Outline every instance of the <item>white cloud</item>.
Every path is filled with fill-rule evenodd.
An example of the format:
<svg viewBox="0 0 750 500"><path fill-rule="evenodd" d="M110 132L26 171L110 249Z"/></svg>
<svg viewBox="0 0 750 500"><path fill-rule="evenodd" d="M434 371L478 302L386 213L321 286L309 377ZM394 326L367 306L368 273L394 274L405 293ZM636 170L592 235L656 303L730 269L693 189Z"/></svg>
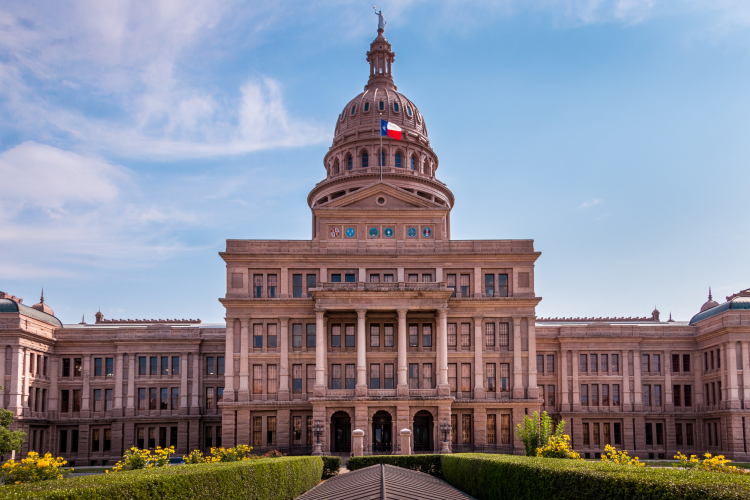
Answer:
<svg viewBox="0 0 750 500"><path fill-rule="evenodd" d="M598 199L593 199L584 202L577 208L582 209L586 209L600 204L604 200Z"/></svg>

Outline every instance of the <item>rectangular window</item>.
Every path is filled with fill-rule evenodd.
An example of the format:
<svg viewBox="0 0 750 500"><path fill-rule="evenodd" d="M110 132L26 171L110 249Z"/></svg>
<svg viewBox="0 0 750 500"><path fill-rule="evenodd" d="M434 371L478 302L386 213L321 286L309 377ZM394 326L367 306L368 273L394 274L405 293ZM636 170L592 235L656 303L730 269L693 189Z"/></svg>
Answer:
<svg viewBox="0 0 750 500"><path fill-rule="evenodd" d="M106 451L111 451L111 429L104 429L103 434L104 434L103 451L108 452Z"/></svg>
<svg viewBox="0 0 750 500"><path fill-rule="evenodd" d="M500 363L499 370L499 384L501 392L505 392L509 391L509 363Z"/></svg>
<svg viewBox="0 0 750 500"><path fill-rule="evenodd" d="M217 366L217 374L220 375L224 375L225 371L225 358L222 356L220 356L216 358Z"/></svg>
<svg viewBox="0 0 750 500"><path fill-rule="evenodd" d="M649 385L643 385L643 394L642 392L643 402L644 406L651 406L651 386Z"/></svg>
<svg viewBox="0 0 750 500"><path fill-rule="evenodd" d="M711 356L711 370L714 370L715 368L715 353L712 349L710 352Z"/></svg>
<svg viewBox="0 0 750 500"><path fill-rule="evenodd" d="M263 274L254 274L254 283L253 294L254 298L261 298L263 289Z"/></svg>
<svg viewBox="0 0 750 500"><path fill-rule="evenodd" d="M472 421L472 416L469 414L462 414L462 424L463 444L472 444L472 427L471 429Z"/></svg>
<svg viewBox="0 0 750 500"><path fill-rule="evenodd" d="M169 363L168 365L169 358L167 357L161 357L161 372L160 370L161 375L169 375Z"/></svg>
<svg viewBox="0 0 750 500"><path fill-rule="evenodd" d="M461 382L462 392L467 393L471 392L471 363L461 363Z"/></svg>
<svg viewBox="0 0 750 500"><path fill-rule="evenodd" d="M74 377L81 377L82 373L82 362L81 358L74 358Z"/></svg>
<svg viewBox="0 0 750 500"><path fill-rule="evenodd" d="M487 443L493 445L497 444L496 414L488 414L487 417Z"/></svg>
<svg viewBox="0 0 750 500"><path fill-rule="evenodd" d="M253 348L263 348L263 324L253 324Z"/></svg>
<svg viewBox="0 0 750 500"><path fill-rule="evenodd" d="M508 297L508 274L498 274L498 291L497 296L502 297Z"/></svg>
<svg viewBox="0 0 750 500"><path fill-rule="evenodd" d="M206 375L214 375L215 373L214 361L214 357L206 357Z"/></svg>
<svg viewBox="0 0 750 500"><path fill-rule="evenodd" d="M150 357L150 368L149 375L153 376L158 374L158 358L156 357Z"/></svg>
<svg viewBox="0 0 750 500"><path fill-rule="evenodd" d="M106 389L105 392L105 411L109 411L113 410L113 390L111 389Z"/></svg>
<svg viewBox="0 0 750 500"><path fill-rule="evenodd" d="M59 454L63 454L67 453L67 430L60 430L59 447Z"/></svg>
<svg viewBox="0 0 750 500"><path fill-rule="evenodd" d="M157 389L155 388L149 388L149 409L152 410L157 410L158 401L157 398Z"/></svg>
<svg viewBox="0 0 750 500"><path fill-rule="evenodd" d="M448 363L448 374L449 386L450 392L457 392L457 363Z"/></svg>
<svg viewBox="0 0 750 500"><path fill-rule="evenodd" d="M355 324L347 324L345 327L345 347L355 347Z"/></svg>
<svg viewBox="0 0 750 500"><path fill-rule="evenodd" d="M422 337L423 341L422 343L423 347L432 347L432 324L422 324Z"/></svg>
<svg viewBox="0 0 750 500"><path fill-rule="evenodd" d="M418 281L418 274L408 274L408 282L413 283L417 283Z"/></svg>
<svg viewBox="0 0 750 500"><path fill-rule="evenodd" d="M384 334L384 347L394 347L394 324L386 324L383 326Z"/></svg>
<svg viewBox="0 0 750 500"><path fill-rule="evenodd" d="M555 386L553 385L548 385L547 388L547 402L548 406L554 407L555 405Z"/></svg>
<svg viewBox="0 0 750 500"><path fill-rule="evenodd" d="M171 388L171 409L174 410L178 410L179 408L179 388L175 387L176 388Z"/></svg>
<svg viewBox="0 0 750 500"><path fill-rule="evenodd" d="M312 445L313 443L312 420L312 416L307 416L306 419L306 444L308 445Z"/></svg>
<svg viewBox="0 0 750 500"><path fill-rule="evenodd" d="M168 388L161 388L160 391L160 410L168 410L169 408L169 399Z"/></svg>
<svg viewBox="0 0 750 500"><path fill-rule="evenodd" d="M262 446L262 417L253 417L253 446L258 447Z"/></svg>
<svg viewBox="0 0 750 500"><path fill-rule="evenodd" d="M708 371L708 353L706 352L704 352L704 371Z"/></svg>
<svg viewBox="0 0 750 500"><path fill-rule="evenodd" d="M292 416L292 445L298 446L302 444L302 434L301 430L302 424L302 416Z"/></svg>
<svg viewBox="0 0 750 500"><path fill-rule="evenodd" d="M693 429L693 424L691 423L687 423L686 426L686 442L687 446L693 446L694 444Z"/></svg>
<svg viewBox="0 0 750 500"><path fill-rule="evenodd" d="M139 388L138 391L138 410L143 411L147 410L146 388Z"/></svg>
<svg viewBox="0 0 750 500"><path fill-rule="evenodd" d="M619 372L619 355L617 354L613 354L610 356L611 362L611 370L614 374Z"/></svg>
<svg viewBox="0 0 750 500"><path fill-rule="evenodd" d="M593 423L593 444L598 447L601 443L600 438L600 424L598 423Z"/></svg>
<svg viewBox="0 0 750 500"><path fill-rule="evenodd" d="M583 424L582 422L582 430L583 444L586 445L590 445L589 423L584 422Z"/></svg>
<svg viewBox="0 0 750 500"><path fill-rule="evenodd" d="M293 342L293 347L302 347L302 324L292 324Z"/></svg>
<svg viewBox="0 0 750 500"><path fill-rule="evenodd" d="M590 357L590 371L593 373L598 371L597 355L593 353Z"/></svg>
<svg viewBox="0 0 750 500"><path fill-rule="evenodd" d="M147 365L148 361L145 356L140 356L138 359L138 375L148 375L148 370Z"/></svg>
<svg viewBox="0 0 750 500"><path fill-rule="evenodd" d="M339 390L342 388L341 381L342 376L341 371L341 364L332 364L331 367L331 389L335 390Z"/></svg>
<svg viewBox="0 0 750 500"><path fill-rule="evenodd" d="M311 289L315 288L316 286L316 275L314 274L309 274L306 276L307 286L307 297L311 299Z"/></svg>
<svg viewBox="0 0 750 500"><path fill-rule="evenodd" d="M458 442L458 432L457 415L455 414L451 414L451 442L457 444Z"/></svg>
<svg viewBox="0 0 750 500"><path fill-rule="evenodd" d="M721 351L720 349L716 349L717 366L717 370L721 368Z"/></svg>
<svg viewBox="0 0 750 500"><path fill-rule="evenodd" d="M672 363L671 370L674 374L679 372L680 364L679 359L680 361L680 355L678 354L673 354L672 357Z"/></svg>
<svg viewBox="0 0 750 500"><path fill-rule="evenodd" d="M675 423L675 435L676 445L680 445L679 446L683 445L682 424L683 423Z"/></svg>
<svg viewBox="0 0 750 500"><path fill-rule="evenodd" d="M141 427L137 429L137 435L136 444L138 448L143 449L145 446L145 429Z"/></svg>
<svg viewBox="0 0 750 500"><path fill-rule="evenodd" d="M471 343L471 333L470 335L471 328L469 323L461 323L461 347L470 347Z"/></svg>
<svg viewBox="0 0 750 500"><path fill-rule="evenodd" d="M485 274L485 295L488 297L493 297L494 295L494 275L492 274Z"/></svg>
<svg viewBox="0 0 750 500"><path fill-rule="evenodd" d="M384 389L394 389L394 364L384 364ZM353 367L355 365L348 365Z"/></svg>
<svg viewBox="0 0 750 500"><path fill-rule="evenodd" d="M94 361L94 376L98 377L102 376L103 370L102 372L103 368L102 358L95 358ZM33 355L32 358L33 360Z"/></svg>
<svg viewBox="0 0 750 500"><path fill-rule="evenodd" d="M650 355L646 354L642 354L642 364L641 369L642 373L646 373L650 372Z"/></svg>
<svg viewBox="0 0 750 500"><path fill-rule="evenodd" d="M313 393L315 383L316 379L315 366L314 364L308 364L306 370L307 385L306 390L309 393Z"/></svg>
<svg viewBox="0 0 750 500"><path fill-rule="evenodd" d="M180 360L179 356L173 356L172 359L172 375L179 375L180 373Z"/></svg>
<svg viewBox="0 0 750 500"><path fill-rule="evenodd" d="M268 337L267 342L267 346L270 348L277 348L277 324L273 323L271 324L267 324L267 333Z"/></svg>
<svg viewBox="0 0 750 500"><path fill-rule="evenodd" d="M292 390L293 394L302 394L302 364L294 364L292 367L292 386L293 384Z"/></svg>
<svg viewBox="0 0 750 500"><path fill-rule="evenodd" d="M489 392L497 392L496 383L496 373L495 369L496 367L495 363L487 363L485 368L486 386L486 390Z"/></svg>
<svg viewBox="0 0 750 500"><path fill-rule="evenodd" d="M451 323L446 326L448 326L447 341L448 347L456 347L457 343L457 326L455 323Z"/></svg>
<svg viewBox="0 0 750 500"><path fill-rule="evenodd" d="M380 364L370 364L370 389L380 389Z"/></svg>
<svg viewBox="0 0 750 500"><path fill-rule="evenodd" d="M73 390L73 412L80 412L81 406L81 399L82 397L81 390Z"/></svg>
<svg viewBox="0 0 750 500"><path fill-rule="evenodd" d="M608 355L606 354L601 354L600 357L600 371L603 372L607 372L608 370Z"/></svg>
<svg viewBox="0 0 750 500"><path fill-rule="evenodd" d="M379 283L380 281L380 275L378 274L370 274L370 280L368 280L372 283Z"/></svg>
<svg viewBox="0 0 750 500"><path fill-rule="evenodd" d="M536 357L536 370L539 374L544 372L544 355L539 355L539 353Z"/></svg>
<svg viewBox="0 0 750 500"><path fill-rule="evenodd" d="M546 360L547 358L547 365L546 369L547 373L554 373L555 370L554 365L554 355L547 355Z"/></svg>
<svg viewBox="0 0 750 500"><path fill-rule="evenodd" d="M612 405L615 406L620 406L620 388L619 384L613 384L612 387Z"/></svg>
<svg viewBox="0 0 750 500"><path fill-rule="evenodd" d="M499 346L507 349L509 345L509 324L505 323L500 323L499 325L498 336Z"/></svg>
<svg viewBox="0 0 750 500"><path fill-rule="evenodd" d="M341 324L331 325L331 347L341 347Z"/></svg>
<svg viewBox="0 0 750 500"><path fill-rule="evenodd" d="M340 283L342 282L342 278L340 273L338 274L332 274L331 277L331 282L334 283Z"/></svg>
<svg viewBox="0 0 750 500"><path fill-rule="evenodd" d="M688 354L683 354L682 357L683 364L682 368L683 372L687 373L690 372L690 355Z"/></svg>
<svg viewBox="0 0 750 500"><path fill-rule="evenodd" d="M610 423L602 423L604 438L604 444L607 445L611 445L611 438L610 427L611 429Z"/></svg>
<svg viewBox="0 0 750 500"><path fill-rule="evenodd" d="M268 364L267 367L267 394L276 394L278 390L278 366L275 364Z"/></svg>
<svg viewBox="0 0 750 500"><path fill-rule="evenodd" d="M345 375L346 389L351 390L355 389L355 364L345 364Z"/></svg>
<svg viewBox="0 0 750 500"><path fill-rule="evenodd" d="M302 274L293 274L293 298L302 298Z"/></svg>
<svg viewBox="0 0 750 500"><path fill-rule="evenodd" d="M370 324L370 347L380 347L380 325Z"/></svg>
<svg viewBox="0 0 750 500"><path fill-rule="evenodd" d="M253 365L253 394L262 394L263 384L262 376L263 374L263 365Z"/></svg>
<svg viewBox="0 0 750 500"><path fill-rule="evenodd" d="M307 338L306 340L306 344L308 348L312 347L316 347L316 324L306 324L306 334Z"/></svg>
<svg viewBox="0 0 750 500"><path fill-rule="evenodd" d="M162 448L166 448L167 444L167 427L160 427L159 430L159 446Z"/></svg>
<svg viewBox="0 0 750 500"><path fill-rule="evenodd" d="M424 283L428 283L432 282L432 274L422 274L422 282ZM387 274L386 276L388 276Z"/></svg>
<svg viewBox="0 0 750 500"><path fill-rule="evenodd" d="M587 364L588 356L585 354L581 354L579 357L579 371L580 373L584 373L588 372Z"/></svg>
<svg viewBox="0 0 750 500"><path fill-rule="evenodd" d="M419 389L419 364L415 363L410 363L408 367L409 369L409 389Z"/></svg>
<svg viewBox="0 0 750 500"><path fill-rule="evenodd" d="M501 414L501 444L510 444L510 414Z"/></svg>
<svg viewBox="0 0 750 500"><path fill-rule="evenodd" d="M455 298L456 296L456 275L454 274L448 274L447 277L447 288L451 289L452 291L451 298Z"/></svg>
<svg viewBox="0 0 750 500"><path fill-rule="evenodd" d="M684 406L687 407L691 407L692 405L692 386L690 385L684 385Z"/></svg>
<svg viewBox="0 0 750 500"><path fill-rule="evenodd" d="M677 407L681 406L681 386L679 385L674 385L673 388L673 398L674 406Z"/></svg>
<svg viewBox="0 0 750 500"><path fill-rule="evenodd" d="M268 285L268 297L271 298L276 298L277 275L273 274L269 274L267 277Z"/></svg>
<svg viewBox="0 0 750 500"><path fill-rule="evenodd" d="M588 398L588 385L584 384L582 384L580 388L580 393L581 405L583 406L587 406L589 405Z"/></svg>
<svg viewBox="0 0 750 500"><path fill-rule="evenodd" d="M602 402L602 406L609 406L609 385L607 384L602 384L601 389Z"/></svg>
<svg viewBox="0 0 750 500"><path fill-rule="evenodd" d="M92 452L97 452L99 451L100 439L100 429L92 429Z"/></svg>
<svg viewBox="0 0 750 500"><path fill-rule="evenodd" d="M93 391L94 401L94 412L98 412L102 411L102 390L100 389L96 389Z"/></svg>
<svg viewBox="0 0 750 500"><path fill-rule="evenodd" d="M660 373L660 355L658 354L654 354L653 357L653 372L656 373Z"/></svg>
<svg viewBox="0 0 750 500"><path fill-rule="evenodd" d="M620 445L622 444L622 440L621 425L620 423L615 422L613 426L614 428L614 444L616 445Z"/></svg>
<svg viewBox="0 0 750 500"><path fill-rule="evenodd" d="M114 359L112 358L106 358L106 371L105 373L106 377L110 377L114 376Z"/></svg>
<svg viewBox="0 0 750 500"><path fill-rule="evenodd" d="M662 405L661 396L661 385L654 385L654 406L660 406Z"/></svg>
<svg viewBox="0 0 750 500"><path fill-rule="evenodd" d="M461 294L461 298L468 298L470 295L470 274L463 274L460 276Z"/></svg>
<svg viewBox="0 0 750 500"><path fill-rule="evenodd" d="M209 450L213 447L213 428L209 426L208 425L205 429L204 435L205 441L205 447L208 451Z"/></svg>
<svg viewBox="0 0 750 500"><path fill-rule="evenodd" d="M419 328L418 324L410 324L409 327L409 347L418 347L419 343L418 342L418 328Z"/></svg>
<svg viewBox="0 0 750 500"><path fill-rule="evenodd" d="M61 361L63 361L63 367L62 369L63 373L63 377L69 377L70 375L70 366L71 368L70 358L65 358Z"/></svg>
<svg viewBox="0 0 750 500"><path fill-rule="evenodd" d="M599 406L599 396L598 391L599 387L598 384L592 384L591 387L591 405L594 406Z"/></svg>
<svg viewBox="0 0 750 500"><path fill-rule="evenodd" d="M485 323L485 347L495 347L495 323Z"/></svg>
<svg viewBox="0 0 750 500"><path fill-rule="evenodd" d="M656 430L656 444L659 445L663 445L663 424L661 423L657 423L655 424Z"/></svg>

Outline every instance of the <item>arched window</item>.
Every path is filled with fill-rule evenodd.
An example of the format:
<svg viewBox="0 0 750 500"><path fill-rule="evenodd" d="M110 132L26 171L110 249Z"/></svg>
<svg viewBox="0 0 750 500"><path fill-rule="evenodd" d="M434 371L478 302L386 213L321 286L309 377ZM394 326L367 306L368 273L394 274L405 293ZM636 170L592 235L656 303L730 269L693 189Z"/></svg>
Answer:
<svg viewBox="0 0 750 500"><path fill-rule="evenodd" d="M384 109L384 103L385 102L381 101L379 103L379 111L383 111Z"/></svg>
<svg viewBox="0 0 750 500"><path fill-rule="evenodd" d="M368 168L369 164L369 157L367 151L363 151L361 157L361 168Z"/></svg>
<svg viewBox="0 0 750 500"><path fill-rule="evenodd" d="M364 112L368 112L369 110L369 102L365 102L364 107Z"/></svg>
<svg viewBox="0 0 750 500"><path fill-rule="evenodd" d="M349 114L354 115L356 111L356 105L353 105L351 109L351 113Z"/></svg>
<svg viewBox="0 0 750 500"><path fill-rule="evenodd" d="M382 149L379 153L379 157L380 161L379 166L385 166L386 164L386 158L385 153Z"/></svg>
<svg viewBox="0 0 750 500"><path fill-rule="evenodd" d="M339 172L339 160L337 159L335 159L334 163L333 172L334 174L338 174Z"/></svg>
<svg viewBox="0 0 750 500"><path fill-rule="evenodd" d="M413 172L416 168L416 159L413 155L411 158L410 164L410 168Z"/></svg>
<svg viewBox="0 0 750 500"><path fill-rule="evenodd" d="M351 155L348 155L347 158L347 170L352 170L353 166L353 159Z"/></svg>
<svg viewBox="0 0 750 500"><path fill-rule="evenodd" d="M407 107L407 113L410 118L412 115L412 110L410 106L408 104Z"/></svg>
<svg viewBox="0 0 750 500"><path fill-rule="evenodd" d="M399 107L397 102L394 102L393 105L394 112L398 112L399 111Z"/></svg>
<svg viewBox="0 0 750 500"><path fill-rule="evenodd" d="M402 157L400 153L396 153L395 156L395 167L398 168L402 168Z"/></svg>

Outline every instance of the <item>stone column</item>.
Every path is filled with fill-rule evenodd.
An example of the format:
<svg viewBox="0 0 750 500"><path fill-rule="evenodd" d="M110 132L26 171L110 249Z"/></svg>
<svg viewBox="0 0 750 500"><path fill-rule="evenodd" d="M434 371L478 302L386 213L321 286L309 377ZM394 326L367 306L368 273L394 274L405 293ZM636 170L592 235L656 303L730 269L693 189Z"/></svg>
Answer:
<svg viewBox="0 0 750 500"><path fill-rule="evenodd" d="M567 357L567 349L563 348L561 350L559 365L560 367L560 386L559 390L561 399L561 411L570 411L570 406L568 388Z"/></svg>
<svg viewBox="0 0 750 500"><path fill-rule="evenodd" d="M664 385L665 383L664 393L665 397L664 402L664 407L665 411L670 412L674 411L674 406L673 402L671 374L672 369L671 362L671 351L663 351L664 361L663 365L665 372ZM666 433L670 438L674 436L674 433ZM670 425L669 429L674 429L674 425Z"/></svg>
<svg viewBox="0 0 750 500"><path fill-rule="evenodd" d="M581 406L580 394L579 373L580 367L579 354L579 350L572 350L572 374L573 396L572 411L576 412L581 410Z"/></svg>
<svg viewBox="0 0 750 500"><path fill-rule="evenodd" d="M407 349L407 309L400 309L398 312L398 351L397 355L398 369L398 375L397 396L408 396L409 394L408 382Z"/></svg>
<svg viewBox="0 0 750 500"><path fill-rule="evenodd" d="M126 416L133 416L135 413L135 377L136 371L135 366L137 355L135 353L129 354L128 365L128 384L127 405L125 413ZM183 373L186 373L186 364Z"/></svg>
<svg viewBox="0 0 750 500"><path fill-rule="evenodd" d="M366 327L366 310L357 310L358 319L356 345L357 349L357 377L355 389L356 396L367 396L367 378L366 355L366 335L365 331Z"/></svg>
<svg viewBox="0 0 750 500"><path fill-rule="evenodd" d="M483 296L482 285L482 275L481 268L477 267L478 268L474 268L474 281L473 288L474 292L472 295L473 297L480 298Z"/></svg>
<svg viewBox="0 0 750 500"><path fill-rule="evenodd" d="M693 362L691 367L694 374L694 386L693 390L694 402L694 411L701 411L701 406L705 405L705 401L703 393L703 385L701 376L702 368L701 352L693 353ZM703 434L702 430L697 430L703 428L702 422L700 422L696 430L699 438L704 435ZM750 387L746 386L744 390L750 390ZM707 400L708 395L704 396ZM700 442L699 440L696 444Z"/></svg>
<svg viewBox="0 0 750 500"><path fill-rule="evenodd" d="M482 326L483 316L473 316L475 334L474 351L475 356L474 361L474 373L475 377L474 386L474 399L485 399L484 375L483 352L484 344L482 336Z"/></svg>
<svg viewBox="0 0 750 500"><path fill-rule="evenodd" d="M279 278L279 285L278 283L279 288L280 298L290 298L292 294L289 294L288 272L288 268L282 266Z"/></svg>
<svg viewBox="0 0 750 500"><path fill-rule="evenodd" d="M743 388L743 399L746 409L750 404L750 358L748 346L748 342L741 342L742 366ZM695 394L698 390L693 390Z"/></svg>
<svg viewBox="0 0 750 500"><path fill-rule="evenodd" d="M324 310L316 310L316 382L314 388L314 395L317 397L324 397L326 391L325 368L326 335L324 321Z"/></svg>
<svg viewBox="0 0 750 500"><path fill-rule="evenodd" d="M631 411L630 390L630 386L628 352L626 351L621 351L621 362L620 366L622 371L621 396L622 411Z"/></svg>
<svg viewBox="0 0 750 500"><path fill-rule="evenodd" d="M83 372L82 377L83 381L82 392L82 403L80 416L83 418L89 417L90 413L90 387L91 365L91 355L85 354L87 355L83 355Z"/></svg>
<svg viewBox="0 0 750 500"><path fill-rule="evenodd" d="M191 408L195 408L198 410L193 414L200 414L200 406L199 402L201 373L201 360L200 351L198 348L194 354L193 365L192 389Z"/></svg>
<svg viewBox="0 0 750 500"><path fill-rule="evenodd" d="M400 455L411 455L411 436L412 432L409 428L405 428L400 431Z"/></svg>
<svg viewBox="0 0 750 500"><path fill-rule="evenodd" d="M50 356L49 359L50 365L49 369L50 379L50 390L48 398L48 412L52 414L54 419L57 415L59 410L58 403L58 377L59 379L58 358L55 356ZM3 379L5 371L3 369L0 373ZM4 357L4 351L0 351L0 356ZM0 398L2 395L0 392Z"/></svg>
<svg viewBox="0 0 750 500"><path fill-rule="evenodd" d="M641 376L641 357L640 350L633 350L634 381L634 394L635 398L634 405L634 411L642 411L643 409L642 389Z"/></svg>
<svg viewBox="0 0 750 500"><path fill-rule="evenodd" d="M514 344L513 349L513 378L512 399L524 399L525 393L522 383L522 365L521 342L521 318L513 318L513 340Z"/></svg>
<svg viewBox="0 0 750 500"><path fill-rule="evenodd" d="M119 352L115 357L114 361L115 363L114 369L115 373L114 404L115 415L122 416L122 407L123 403L122 398L123 381L122 377L124 369L123 370L124 354Z"/></svg>
<svg viewBox="0 0 750 500"><path fill-rule="evenodd" d="M188 353L185 352L180 354L180 403L179 414L188 414Z"/></svg>
<svg viewBox="0 0 750 500"><path fill-rule="evenodd" d="M250 397L249 386L249 334L248 330L251 319L246 317L247 318L240 318L241 334L240 371L240 386L238 392L238 401L249 401Z"/></svg>
<svg viewBox="0 0 750 500"><path fill-rule="evenodd" d="M290 398L289 383L289 356L288 358L289 346L288 332L289 322L289 317L280 317L280 356L280 385L278 393L278 401L288 401Z"/></svg>
<svg viewBox="0 0 750 500"><path fill-rule="evenodd" d="M438 375L438 396L450 396L450 389L448 381L448 367L447 344L447 309L439 309L438 312L439 319L438 332Z"/></svg>
<svg viewBox="0 0 750 500"><path fill-rule="evenodd" d="M10 399L8 407L8 410L12 412L17 416L22 414L23 407L22 404L22 393L23 389L22 382L23 357L24 353L20 346L12 346L11 371L11 380L9 392L10 394Z"/></svg>
<svg viewBox="0 0 750 500"><path fill-rule="evenodd" d="M535 337L535 316L527 317L528 341L528 362L529 368L527 397L530 399L535 399L539 397L539 390L537 384L536 348Z"/></svg>
<svg viewBox="0 0 750 500"><path fill-rule="evenodd" d="M225 318L226 324L225 347L225 362L224 393L223 400L227 402L235 401L234 382L234 318Z"/></svg>
<svg viewBox="0 0 750 500"><path fill-rule="evenodd" d="M29 385L31 376L29 372L30 360L29 362L30 354L30 350L25 348L24 350L22 367L21 371L22 377L22 385L21 398L22 410L24 415L29 415L30 410L29 403Z"/></svg>
<svg viewBox="0 0 750 500"><path fill-rule="evenodd" d="M727 408L735 409L739 409L741 405L739 400L737 378L736 347L736 341L732 341L727 344L726 350L727 354Z"/></svg>
<svg viewBox="0 0 750 500"><path fill-rule="evenodd" d="M720 374L721 380L720 401L716 401L719 405L719 409L727 409L727 390L728 386L727 379L727 369L728 365L726 359L721 360L722 357L727 358L724 355L726 351L726 347L723 345L718 345L718 352L719 360L716 361L721 364ZM718 441L723 444L723 440Z"/></svg>

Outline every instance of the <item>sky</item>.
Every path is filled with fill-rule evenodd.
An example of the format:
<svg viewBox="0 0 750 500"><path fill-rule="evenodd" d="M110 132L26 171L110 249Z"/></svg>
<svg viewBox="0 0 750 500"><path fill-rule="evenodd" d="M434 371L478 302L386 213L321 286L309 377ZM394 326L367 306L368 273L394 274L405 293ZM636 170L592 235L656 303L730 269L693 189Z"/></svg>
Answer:
<svg viewBox="0 0 750 500"><path fill-rule="evenodd" d="M0 4L0 289L35 304L43 287L46 301L64 323L90 322L99 308L106 318L199 318L207 323L222 322L225 267L219 255L228 239L310 239L309 191L325 174L322 158L330 145L338 113L366 84L369 68L364 56L378 28L372 5L358 1L304 1L57 0L32 2L11 1ZM650 316L653 307L684 322L697 313L711 286L716 300L750 286L750 228L746 213L750 181L750 3L743 0L397 0L378 3L388 23L385 34L395 50L394 77L399 90L419 106L440 164L436 175L456 194L451 223L452 239L533 239L541 255L534 270L539 316Z"/></svg>

